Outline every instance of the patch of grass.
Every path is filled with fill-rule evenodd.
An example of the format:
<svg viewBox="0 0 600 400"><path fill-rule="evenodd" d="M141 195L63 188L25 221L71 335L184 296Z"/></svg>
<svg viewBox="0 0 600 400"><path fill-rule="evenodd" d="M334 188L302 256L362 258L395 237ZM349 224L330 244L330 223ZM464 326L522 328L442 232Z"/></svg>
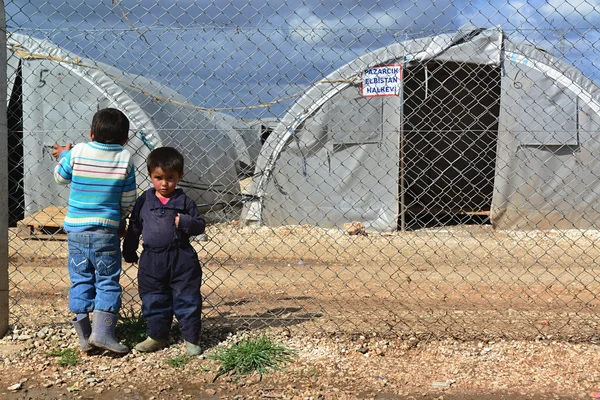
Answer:
<svg viewBox="0 0 600 400"><path fill-rule="evenodd" d="M183 368L190 360L190 358L186 355L181 355L176 357L169 359L166 361L168 365L174 368Z"/></svg>
<svg viewBox="0 0 600 400"><path fill-rule="evenodd" d="M146 331L146 322L140 310L137 312L132 308L127 309L122 309L120 313L119 320L115 329L115 336L131 349L138 343L146 339L147 338Z"/></svg>
<svg viewBox="0 0 600 400"><path fill-rule="evenodd" d="M246 375L256 372L261 376L273 370L284 371L283 365L291 361L296 354L296 351L276 344L267 336L262 336L257 338L245 337L237 343L233 344L226 348L217 349L214 353L207 355L207 358L218 361L221 363L213 382L220 376L225 374L240 375Z"/></svg>
<svg viewBox="0 0 600 400"><path fill-rule="evenodd" d="M49 352L48 355L54 357L60 357L58 364L62 366L73 366L78 364L80 360L79 357L79 353L77 350L70 348L64 349L57 349Z"/></svg>

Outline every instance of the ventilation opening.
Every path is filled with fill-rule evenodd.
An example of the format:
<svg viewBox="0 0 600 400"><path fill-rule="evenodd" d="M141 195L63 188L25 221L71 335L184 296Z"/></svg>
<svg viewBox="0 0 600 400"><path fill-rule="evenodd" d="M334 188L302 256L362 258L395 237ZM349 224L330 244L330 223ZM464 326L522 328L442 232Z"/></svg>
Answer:
<svg viewBox="0 0 600 400"><path fill-rule="evenodd" d="M261 145L265 145L264 144L273 131L273 128L269 127L265 125L261 125L260 128L260 137Z"/></svg>
<svg viewBox="0 0 600 400"><path fill-rule="evenodd" d="M491 224L489 219L494 185L496 150L500 99L500 67L448 62L431 62L425 65L406 68L404 77L403 128L403 139L401 144L400 193L404 194L400 210L404 210L399 219L399 229L412 229L463 224Z"/></svg>

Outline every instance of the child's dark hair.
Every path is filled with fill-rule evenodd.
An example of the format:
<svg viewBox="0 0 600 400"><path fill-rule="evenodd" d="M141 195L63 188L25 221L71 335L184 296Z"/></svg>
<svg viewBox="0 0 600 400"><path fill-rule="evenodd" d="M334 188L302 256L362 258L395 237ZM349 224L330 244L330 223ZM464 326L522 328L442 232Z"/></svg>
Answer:
<svg viewBox="0 0 600 400"><path fill-rule="evenodd" d="M96 112L92 119L91 132L94 136L94 140L100 143L109 144L124 144L128 138L130 122L123 112L114 108L105 108Z"/></svg>
<svg viewBox="0 0 600 400"><path fill-rule="evenodd" d="M157 168L160 168L164 171L173 171L178 172L182 177L184 170L184 159L181 153L173 147L160 147L151 151L147 159L147 165L149 175Z"/></svg>

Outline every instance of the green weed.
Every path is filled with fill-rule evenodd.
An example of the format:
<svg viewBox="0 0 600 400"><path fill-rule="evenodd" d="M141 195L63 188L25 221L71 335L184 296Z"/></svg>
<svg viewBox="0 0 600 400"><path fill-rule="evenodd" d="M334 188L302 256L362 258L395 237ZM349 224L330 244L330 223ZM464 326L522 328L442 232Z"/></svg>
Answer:
<svg viewBox="0 0 600 400"><path fill-rule="evenodd" d="M207 355L207 358L218 361L221 363L213 382L220 376L225 374L240 375L246 375L256 372L261 376L273 370L284 371L283 365L291 361L297 352L274 343L266 336L262 336L257 338L250 338L246 337L237 343L233 344L226 348L217 349L214 353Z"/></svg>
<svg viewBox="0 0 600 400"><path fill-rule="evenodd" d="M79 353L77 350L70 348L64 349L57 349L49 352L48 355L54 357L60 357L58 364L62 366L73 366L78 364L80 360L79 357Z"/></svg>
<svg viewBox="0 0 600 400"><path fill-rule="evenodd" d="M166 361L168 365L174 368L183 368L190 360L190 358L186 355L181 355L176 357L169 359Z"/></svg>
<svg viewBox="0 0 600 400"><path fill-rule="evenodd" d="M138 343L146 339L146 321L141 313L141 311L137 312L132 308L126 310L121 310L119 320L115 329L115 335L126 345L130 348L132 348Z"/></svg>

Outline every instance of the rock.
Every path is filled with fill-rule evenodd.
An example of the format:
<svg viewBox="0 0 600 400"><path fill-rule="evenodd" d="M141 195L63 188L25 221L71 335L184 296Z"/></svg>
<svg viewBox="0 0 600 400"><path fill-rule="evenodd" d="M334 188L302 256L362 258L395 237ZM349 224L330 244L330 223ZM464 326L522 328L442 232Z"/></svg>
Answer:
<svg viewBox="0 0 600 400"><path fill-rule="evenodd" d="M12 391L17 391L22 389L23 388L23 384L21 383L16 383L18 384L14 384L8 387L7 390Z"/></svg>
<svg viewBox="0 0 600 400"><path fill-rule="evenodd" d="M344 228L347 234L350 235L367 235L365 229L365 225L360 222L355 221L355 222L346 223L344 224Z"/></svg>

